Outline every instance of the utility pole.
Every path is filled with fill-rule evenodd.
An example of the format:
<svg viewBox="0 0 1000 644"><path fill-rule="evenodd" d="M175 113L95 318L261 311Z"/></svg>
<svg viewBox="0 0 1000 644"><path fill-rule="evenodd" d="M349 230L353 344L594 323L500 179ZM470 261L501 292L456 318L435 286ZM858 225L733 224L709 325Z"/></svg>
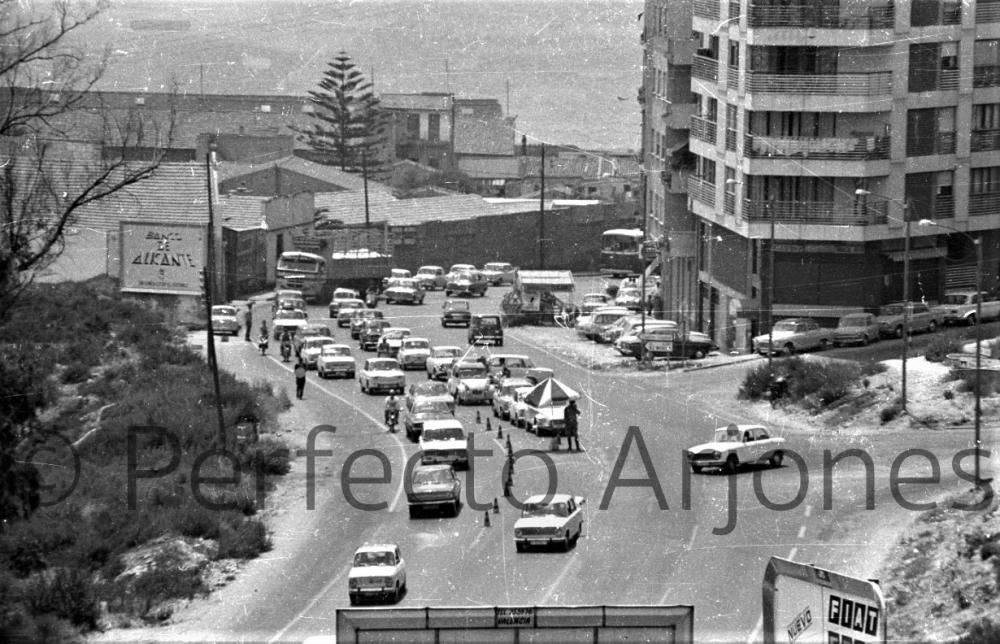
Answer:
<svg viewBox="0 0 1000 644"><path fill-rule="evenodd" d="M770 225L768 284L768 323L769 327L768 336L768 373L773 376L772 366L774 350L773 342L775 277L774 272L775 220L775 206L773 198L768 202Z"/></svg>
<svg viewBox="0 0 1000 644"><path fill-rule="evenodd" d="M901 388L902 412L907 414L907 367L908 347L910 336L909 321L910 317L909 284L909 260L911 233L911 228L908 203L904 203L903 207L905 232L904 251L903 315L903 338L901 372L902 379Z"/></svg>
<svg viewBox="0 0 1000 644"><path fill-rule="evenodd" d="M539 256L539 269L545 269L545 195L545 146L542 142L541 147L540 180L540 184L541 188L540 193L539 230L539 246L538 250Z"/></svg>
<svg viewBox="0 0 1000 644"><path fill-rule="evenodd" d="M213 184L212 161L215 145L211 143L206 154L206 171L208 195L208 223L206 265L203 270L204 276L204 296L207 318L207 355L209 367L212 374L215 397L215 404L217 413L219 450L225 450L227 445L226 434L221 397L221 391L215 347L212 317L213 294L216 279L213 198L214 188Z"/></svg>

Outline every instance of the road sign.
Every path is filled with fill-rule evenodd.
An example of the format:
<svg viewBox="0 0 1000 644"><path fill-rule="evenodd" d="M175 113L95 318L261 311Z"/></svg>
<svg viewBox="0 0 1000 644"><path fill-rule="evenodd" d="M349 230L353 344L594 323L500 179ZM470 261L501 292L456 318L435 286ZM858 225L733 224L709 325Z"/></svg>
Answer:
<svg viewBox="0 0 1000 644"><path fill-rule="evenodd" d="M887 641L884 597L877 582L847 576L839 573L776 557L772 557L766 569L763 584L763 637L766 644L781 642L792 644L864 644L883 643Z"/></svg>
<svg viewBox="0 0 1000 644"><path fill-rule="evenodd" d="M643 258L647 261L654 261L659 255L660 251L659 244L655 241L644 241L642 247L642 252Z"/></svg>

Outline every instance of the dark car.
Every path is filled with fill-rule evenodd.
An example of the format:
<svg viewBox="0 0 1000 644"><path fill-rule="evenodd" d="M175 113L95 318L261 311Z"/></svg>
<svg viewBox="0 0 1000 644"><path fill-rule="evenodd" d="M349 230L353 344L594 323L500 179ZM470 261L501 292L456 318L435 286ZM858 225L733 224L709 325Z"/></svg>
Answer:
<svg viewBox="0 0 1000 644"><path fill-rule="evenodd" d="M376 309L353 309L350 321L350 334L352 339L359 339L361 331L366 321L372 319L381 319L385 317L383 311Z"/></svg>
<svg viewBox="0 0 1000 644"><path fill-rule="evenodd" d="M445 287L445 296L451 296L452 294L474 296L474 295L485 296L488 286L487 278L479 270L473 271L451 273Z"/></svg>
<svg viewBox="0 0 1000 644"><path fill-rule="evenodd" d="M362 350L374 350L377 346L380 338L384 329L392 326L390 321L380 318L374 318L366 321L359 334L359 345Z"/></svg>
<svg viewBox="0 0 1000 644"><path fill-rule="evenodd" d="M468 343L478 345L488 345L503 346L503 331L500 315L477 314L471 317L471 320L468 333Z"/></svg>
<svg viewBox="0 0 1000 644"><path fill-rule="evenodd" d="M441 318L442 327L446 327L452 325L461 325L470 327L471 315L469 303L465 301L447 300L442 305L443 312Z"/></svg>
<svg viewBox="0 0 1000 644"><path fill-rule="evenodd" d="M686 337L676 327L662 327L651 329L639 334L639 339L646 348L647 356L651 358L690 358L697 359L704 358L709 352L719 349L707 334L694 331L687 332Z"/></svg>
<svg viewBox="0 0 1000 644"><path fill-rule="evenodd" d="M417 516L420 511L433 508L441 508L453 516L457 516L461 503L461 495L462 485L450 464L418 465L413 470L407 493L410 518Z"/></svg>

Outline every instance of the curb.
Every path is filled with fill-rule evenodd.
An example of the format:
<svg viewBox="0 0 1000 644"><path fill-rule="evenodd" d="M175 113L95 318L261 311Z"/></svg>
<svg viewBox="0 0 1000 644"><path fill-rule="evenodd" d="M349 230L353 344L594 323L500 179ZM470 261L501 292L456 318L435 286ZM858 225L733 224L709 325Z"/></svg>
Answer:
<svg viewBox="0 0 1000 644"><path fill-rule="evenodd" d="M763 358L763 356L757 355L753 355L751 356L745 356L739 359L736 359L725 362L689 367L682 369L683 373L717 368L755 361Z"/></svg>

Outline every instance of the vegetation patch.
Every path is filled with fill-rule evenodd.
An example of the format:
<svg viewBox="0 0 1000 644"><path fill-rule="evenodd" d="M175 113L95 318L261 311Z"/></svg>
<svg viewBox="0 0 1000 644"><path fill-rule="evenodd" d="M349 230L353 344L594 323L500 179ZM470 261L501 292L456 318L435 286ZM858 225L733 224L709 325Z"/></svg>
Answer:
<svg viewBox="0 0 1000 644"><path fill-rule="evenodd" d="M815 410L826 408L843 398L859 381L861 374L861 367L853 362L809 360L796 356L772 361L770 370L766 362L749 368L738 391L738 398L753 401L769 398L771 384L778 378L783 378L787 384L787 390L784 398L787 402L798 403Z"/></svg>

